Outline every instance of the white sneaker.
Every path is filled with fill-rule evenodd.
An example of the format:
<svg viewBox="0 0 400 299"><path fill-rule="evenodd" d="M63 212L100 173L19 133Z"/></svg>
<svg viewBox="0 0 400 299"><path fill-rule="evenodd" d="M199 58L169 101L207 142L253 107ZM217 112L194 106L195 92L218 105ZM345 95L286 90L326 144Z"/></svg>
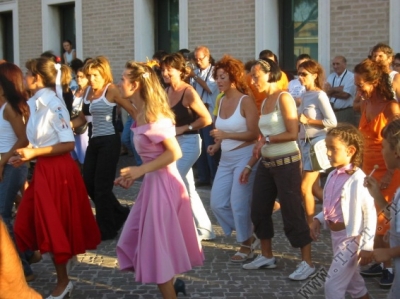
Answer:
<svg viewBox="0 0 400 299"><path fill-rule="evenodd" d="M316 270L315 267L311 267L304 261L302 261L298 266L296 270L291 274L289 275L289 279L298 281L305 280L314 274L315 274Z"/></svg>
<svg viewBox="0 0 400 299"><path fill-rule="evenodd" d="M245 264L242 267L247 270L254 270L263 268L270 269L276 268L276 261L275 257L269 258L267 258L262 255L258 255L252 262Z"/></svg>

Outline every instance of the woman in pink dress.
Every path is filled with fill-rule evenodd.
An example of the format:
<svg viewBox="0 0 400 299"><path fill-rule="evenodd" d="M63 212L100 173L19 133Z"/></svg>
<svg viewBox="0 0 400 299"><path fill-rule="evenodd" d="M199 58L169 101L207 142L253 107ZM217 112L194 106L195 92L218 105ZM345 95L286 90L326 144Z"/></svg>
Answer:
<svg viewBox="0 0 400 299"><path fill-rule="evenodd" d="M204 256L197 235L191 210L190 201L185 186L177 169L175 161L179 159L182 155L179 145L175 137L174 115L169 107L167 95L160 84L154 71L146 65L130 61L126 64L119 87L124 98L129 98L137 109L136 126L132 129L134 133L134 144L144 163L140 166L127 167L121 170L121 176L115 180L115 184L127 188L131 186L136 179L144 175L142 185L134 206L126 222L117 245L117 255L121 270L135 271L136 281L146 283L157 283L163 298L176 298L177 284L174 280L175 275L190 270L194 266L199 266L203 264ZM177 281L183 286L183 281ZM178 290L185 291L183 287Z"/></svg>

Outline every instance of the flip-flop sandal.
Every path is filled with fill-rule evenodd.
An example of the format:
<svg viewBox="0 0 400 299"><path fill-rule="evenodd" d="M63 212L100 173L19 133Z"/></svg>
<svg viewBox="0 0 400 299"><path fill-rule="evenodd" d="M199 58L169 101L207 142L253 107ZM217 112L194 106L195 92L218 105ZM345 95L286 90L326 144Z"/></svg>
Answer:
<svg viewBox="0 0 400 299"><path fill-rule="evenodd" d="M245 245L241 245L241 247L249 248L250 250L250 252L248 253L243 253L239 251L237 252L231 257L230 261L234 263L242 263L248 260L253 258L254 257L254 253L252 247L250 246ZM240 258L241 259L236 259L233 257L237 257L238 255Z"/></svg>

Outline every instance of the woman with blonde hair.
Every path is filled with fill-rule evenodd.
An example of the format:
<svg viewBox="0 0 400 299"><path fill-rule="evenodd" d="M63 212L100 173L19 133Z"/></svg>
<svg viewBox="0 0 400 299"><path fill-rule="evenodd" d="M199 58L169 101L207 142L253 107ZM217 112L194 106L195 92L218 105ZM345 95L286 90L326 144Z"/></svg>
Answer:
<svg viewBox="0 0 400 299"><path fill-rule="evenodd" d="M109 62L105 56L101 56L88 60L85 64L83 70L89 81L89 85L84 96L84 102L90 102L89 110L92 116L92 134L86 152L83 168L83 176L88 193L95 204L96 212L96 220L99 226L102 240L114 239L125 221L129 213L129 208L122 206L112 192L114 179L120 152L121 144L121 140L114 127L113 122L113 118L117 104L124 108L132 115L136 114L133 107L128 100L122 98L117 86L112 83L113 79Z"/></svg>
<svg viewBox="0 0 400 299"><path fill-rule="evenodd" d="M33 176L28 188L25 192L18 211L14 227L17 245L21 251L32 250L38 250L42 253L51 253L57 274L57 284L48 299L63 298L73 290L73 285L68 276L66 263L76 255L83 253L88 249L95 249L100 242L100 234L94 218L83 181L78 168L70 154L74 147L74 138L70 123L69 114L63 101L61 84L67 82L69 68L64 65L57 64L46 58L37 58L26 62L27 73L25 78L27 87L34 95L28 101L30 115L26 131L31 147L15 149L14 156L9 159L10 163L17 167L28 161L36 159L36 164Z"/></svg>
<svg viewBox="0 0 400 299"><path fill-rule="evenodd" d="M123 98L129 98L137 110L135 128L133 126L135 147L143 160L143 165L128 167L121 170L121 176L115 180L115 184L127 188L133 184L139 177L144 176L140 190L135 203L122 231L117 247L117 256L121 270L135 271L135 280L144 283L156 283L163 297L170 299L176 298L178 292L185 292L184 281L178 280L174 281L174 276L203 264L204 257L200 243L196 233L190 202L186 189L176 166L176 161L183 156L176 138L175 117L169 106L168 98L160 83L154 71L146 65L130 61L126 65L119 85Z"/></svg>

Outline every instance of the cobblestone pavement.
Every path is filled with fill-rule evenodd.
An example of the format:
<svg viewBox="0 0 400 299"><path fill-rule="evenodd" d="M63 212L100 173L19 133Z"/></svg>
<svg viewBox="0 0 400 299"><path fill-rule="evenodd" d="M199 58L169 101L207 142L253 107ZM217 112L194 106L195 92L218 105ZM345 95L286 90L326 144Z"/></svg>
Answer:
<svg viewBox="0 0 400 299"><path fill-rule="evenodd" d="M180 293L178 297L191 298L245 298L249 299L262 298L312 298L319 299L323 298L323 288L319 278L311 281L296 282L288 280L288 275L293 272L296 266L300 261L300 253L298 249L293 249L283 234L282 222L280 212L273 214L276 236L273 239L274 256L278 258L277 269L249 270L243 270L240 264L229 263L229 258L234 254L238 247L235 241L235 235L226 238L211 211L209 203L210 188L199 188L198 191L209 213L217 235L215 240L202 243L205 254L205 264L181 275L186 284L187 297ZM73 299L80 299L97 298L95 299L130 298L161 298L155 284L146 285L134 282L134 273L121 272L118 268L115 250L117 239L102 242L97 249L78 256L78 263L74 265L70 273L70 277L74 284ZM55 284L56 277L54 267L49 259L45 259L39 263L32 265L34 271L37 277L30 285L45 297L49 295ZM324 270L328 270L332 258L332 254L329 232L324 231L320 240L312 245L313 260L322 275ZM133 205L141 183L137 182L128 191L117 187L114 192L124 204ZM366 278L367 286L370 293L370 298L386 298L387 291L379 288L378 278ZM133 157L122 156L118 165L130 165Z"/></svg>

